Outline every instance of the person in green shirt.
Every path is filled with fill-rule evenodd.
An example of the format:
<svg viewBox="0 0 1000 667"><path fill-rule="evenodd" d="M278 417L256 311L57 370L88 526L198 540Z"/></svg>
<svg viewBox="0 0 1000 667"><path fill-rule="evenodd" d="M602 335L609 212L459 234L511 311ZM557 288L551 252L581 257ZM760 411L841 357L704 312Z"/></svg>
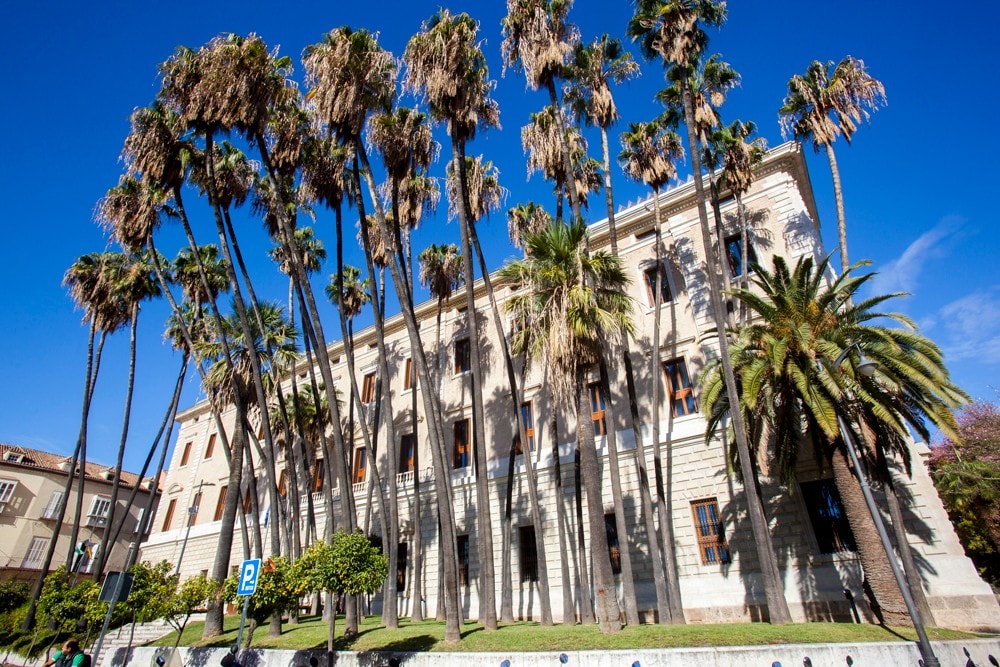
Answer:
<svg viewBox="0 0 1000 667"><path fill-rule="evenodd" d="M63 645L61 650L56 652L49 660L44 663L43 667L52 667L53 664L59 667L83 667L85 660L85 654L80 649L78 641L74 639L69 639Z"/></svg>

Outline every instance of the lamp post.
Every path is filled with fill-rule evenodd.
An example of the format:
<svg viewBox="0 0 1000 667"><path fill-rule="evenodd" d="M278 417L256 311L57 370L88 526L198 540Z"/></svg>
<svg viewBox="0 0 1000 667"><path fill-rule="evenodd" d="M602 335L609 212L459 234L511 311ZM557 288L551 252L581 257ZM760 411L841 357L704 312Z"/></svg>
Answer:
<svg viewBox="0 0 1000 667"><path fill-rule="evenodd" d="M188 519L184 537L182 543L175 570L175 576L179 576L182 561L194 519L199 510L199 505L195 504L189 507L187 511L188 515ZM209 482L207 483L202 480L199 484L195 498L199 504L201 502L202 491L204 486L214 486L214 483Z"/></svg>
<svg viewBox="0 0 1000 667"><path fill-rule="evenodd" d="M896 558L880 512L876 504L850 429L845 422L841 413L837 411L838 427L858 479L867 508L875 525L881 543L918 637L918 647L925 667L939 667L940 663L934 653L923 624L923 620L914 602L904 575ZM846 359L851 349L855 347L861 357L856 368L863 376L872 377L878 365L865 357L858 343L853 343L838 356L833 365L837 370ZM848 391L848 399L853 398Z"/></svg>

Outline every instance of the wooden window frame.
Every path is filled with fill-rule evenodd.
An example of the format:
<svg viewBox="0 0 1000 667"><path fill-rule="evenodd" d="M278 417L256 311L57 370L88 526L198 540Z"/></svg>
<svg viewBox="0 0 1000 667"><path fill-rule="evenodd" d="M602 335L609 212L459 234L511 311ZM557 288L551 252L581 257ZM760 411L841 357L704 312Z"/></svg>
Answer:
<svg viewBox="0 0 1000 667"><path fill-rule="evenodd" d="M193 445L193 440L185 443L182 454L179 466L185 466L189 464L191 452Z"/></svg>
<svg viewBox="0 0 1000 667"><path fill-rule="evenodd" d="M657 269L656 264L643 268L643 281L645 285L649 307L655 307L655 276ZM665 267L661 264L659 268L662 277L661 292L661 304L669 303L673 300L673 296L668 277L668 272Z"/></svg>
<svg viewBox="0 0 1000 667"><path fill-rule="evenodd" d="M412 357L406 359L404 365L403 388L404 391L412 390L416 385L416 368L412 358Z"/></svg>
<svg viewBox="0 0 1000 667"><path fill-rule="evenodd" d="M742 255L743 251L741 233L727 235L724 239L724 248L731 279L741 277L742 271ZM747 245L749 249L748 264L748 273L753 272L749 265L757 261L756 251L749 235L747 236Z"/></svg>
<svg viewBox="0 0 1000 667"><path fill-rule="evenodd" d="M189 514L188 525L191 526L195 525L200 509L203 493L199 492L195 494L193 503L189 509Z"/></svg>
<svg viewBox="0 0 1000 667"><path fill-rule="evenodd" d="M669 404L669 408L673 417L683 417L698 413L698 404L694 392L694 387L687 369L685 358L680 357L663 362L663 370ZM687 400L690 399L690 406Z"/></svg>
<svg viewBox="0 0 1000 667"><path fill-rule="evenodd" d="M203 458L206 460L211 458L213 454L217 438L217 433L213 431L210 435L208 440Z"/></svg>
<svg viewBox="0 0 1000 667"><path fill-rule="evenodd" d="M323 458L317 458L314 463L312 482L311 487L312 493L317 493L322 492L324 488L326 471L325 468L325 462Z"/></svg>
<svg viewBox="0 0 1000 667"><path fill-rule="evenodd" d="M471 342L469 336L458 338L454 341L454 375L458 375L471 371Z"/></svg>
<svg viewBox="0 0 1000 667"><path fill-rule="evenodd" d="M164 520L161 529L164 532L170 529L173 519L177 504L177 498L173 498L169 500Z"/></svg>
<svg viewBox="0 0 1000 667"><path fill-rule="evenodd" d="M533 403L530 399L521 403L521 416L524 423L525 431L525 436L528 442L528 452L534 452L536 443L535 438ZM523 447L520 438L520 433L515 433L516 443L516 454L523 454Z"/></svg>
<svg viewBox="0 0 1000 667"><path fill-rule="evenodd" d="M362 403L369 404L374 402L376 390L376 371L366 373L363 377L361 395Z"/></svg>
<svg viewBox="0 0 1000 667"><path fill-rule="evenodd" d="M730 552L725 536L718 501L713 497L690 502L697 544L703 565L712 565L723 564L731 562ZM704 510L703 514L698 510Z"/></svg>
<svg viewBox="0 0 1000 667"><path fill-rule="evenodd" d="M470 419L466 418L457 420L453 423L453 469L459 469L468 467L471 463L471 428ZM460 438L460 431L464 431L464 437Z"/></svg>
<svg viewBox="0 0 1000 667"><path fill-rule="evenodd" d="M607 431L606 414L606 399L602 390L599 382L594 382L587 385L588 396L591 408L591 418L595 437L606 435Z"/></svg>
<svg viewBox="0 0 1000 667"><path fill-rule="evenodd" d="M282 469L279 473L278 485L277 492L280 497L285 497L287 494L287 480L286 469Z"/></svg>
<svg viewBox="0 0 1000 667"><path fill-rule="evenodd" d="M518 526L519 571L521 582L529 581L534 582L538 582L538 570L537 566L538 558L535 541L534 525Z"/></svg>
<svg viewBox="0 0 1000 667"><path fill-rule="evenodd" d="M213 521L218 521L222 520L225 509L225 506L228 493L228 485L221 485L213 519Z"/></svg>
<svg viewBox="0 0 1000 667"><path fill-rule="evenodd" d="M367 451L364 446L355 447L352 465L352 484L357 484L365 482L367 478Z"/></svg>
<svg viewBox="0 0 1000 667"><path fill-rule="evenodd" d="M403 433L400 438L399 461L399 473L408 473L414 471L416 442L412 433ZM409 450L407 453L407 442L409 442Z"/></svg>

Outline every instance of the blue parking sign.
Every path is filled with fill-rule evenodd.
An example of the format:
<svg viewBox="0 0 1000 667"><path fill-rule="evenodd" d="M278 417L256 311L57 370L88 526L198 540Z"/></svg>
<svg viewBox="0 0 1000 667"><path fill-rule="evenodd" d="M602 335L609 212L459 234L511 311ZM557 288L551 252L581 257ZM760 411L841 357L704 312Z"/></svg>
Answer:
<svg viewBox="0 0 1000 667"><path fill-rule="evenodd" d="M256 590L261 564L261 559L244 560L240 569L239 581L236 595L245 596L253 595Z"/></svg>

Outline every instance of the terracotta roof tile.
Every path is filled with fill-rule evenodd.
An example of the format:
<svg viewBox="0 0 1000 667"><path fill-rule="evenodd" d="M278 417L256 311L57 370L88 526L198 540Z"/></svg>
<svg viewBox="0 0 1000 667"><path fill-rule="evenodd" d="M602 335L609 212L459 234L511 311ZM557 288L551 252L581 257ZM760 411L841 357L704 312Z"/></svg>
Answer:
<svg viewBox="0 0 1000 667"><path fill-rule="evenodd" d="M0 464L30 468L61 473L65 473L71 457L42 451L5 443L0 443ZM86 465L86 479L94 481L111 481L107 475L114 473L114 468L89 462ZM134 473L123 471L121 477L121 485L125 487L133 487L139 479L138 475Z"/></svg>

